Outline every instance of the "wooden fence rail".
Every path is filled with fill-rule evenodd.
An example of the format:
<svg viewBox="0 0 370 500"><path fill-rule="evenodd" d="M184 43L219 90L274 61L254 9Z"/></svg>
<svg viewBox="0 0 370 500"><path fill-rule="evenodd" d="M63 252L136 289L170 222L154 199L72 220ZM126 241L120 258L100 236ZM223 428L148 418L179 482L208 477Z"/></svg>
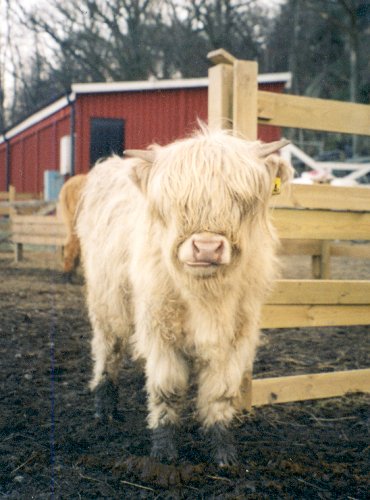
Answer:
<svg viewBox="0 0 370 500"><path fill-rule="evenodd" d="M222 49L209 54L209 58L215 65L209 70L208 118L210 127L229 128L251 140L257 139L257 123L370 136L370 107L365 105L276 94L258 91L256 62L239 61ZM369 246L359 248L352 245L352 240L370 241L370 189L323 186L307 186L293 185L290 191L273 199L273 221L283 242L283 250L292 253L302 250L316 257L316 273L321 277L330 277L329 264L331 255L369 256ZM370 281L346 280L327 280L282 280L277 282L275 290L263 308L261 327L272 328L310 327L342 325L370 325ZM335 372L251 380L245 379L244 406L257 405L338 396L355 391L370 392L370 369Z"/></svg>
<svg viewBox="0 0 370 500"><path fill-rule="evenodd" d="M14 211L16 204L25 206L29 205L32 211L32 200L36 201L40 200L41 195L33 193L18 193L14 186L10 185L8 191L0 191L0 216L10 216Z"/></svg>

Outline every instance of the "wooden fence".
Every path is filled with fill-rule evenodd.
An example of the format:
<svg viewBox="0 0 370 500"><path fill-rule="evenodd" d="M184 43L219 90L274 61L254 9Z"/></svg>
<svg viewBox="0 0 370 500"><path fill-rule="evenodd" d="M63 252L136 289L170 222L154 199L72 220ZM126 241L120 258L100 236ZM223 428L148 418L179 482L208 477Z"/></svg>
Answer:
<svg viewBox="0 0 370 500"><path fill-rule="evenodd" d="M17 193L15 187L11 185L8 191L0 191L0 216L8 216L12 215L15 211L15 205L21 206L24 211L30 211L34 210L34 206L40 205L39 204L42 196L40 194L30 193Z"/></svg>
<svg viewBox="0 0 370 500"><path fill-rule="evenodd" d="M369 239L369 233L365 225L359 226L359 214L367 212L370 207L370 189L365 187L335 187L328 185L305 185L293 184L290 189L278 197L273 197L273 206L284 210L284 223L290 225L297 221L296 227L291 227L295 237L287 237L281 232L282 244L281 253L285 255L312 255L312 274L314 278L330 279L330 261L332 256L370 259L370 244L364 241ZM297 210L306 209L306 215L296 215ZM361 244L354 244L351 240L362 240ZM346 211L347 215L343 216L337 213ZM362 224L366 222L366 217L361 217ZM343 224L339 233L337 226ZM334 218L335 225L331 226Z"/></svg>
<svg viewBox="0 0 370 500"><path fill-rule="evenodd" d="M18 262L23 259L23 245L52 246L63 247L66 236L66 231L62 221L57 215L12 215L11 222L12 241L14 245L14 251L15 261Z"/></svg>
<svg viewBox="0 0 370 500"><path fill-rule="evenodd" d="M292 186L291 196L274 197L273 218L280 236L287 243L292 241L295 245L297 234L305 242L317 243L317 238L330 238L344 240L361 239L370 241L370 188L350 188L323 186ZM262 328L318 327L323 326L354 325L370 325L370 281L344 280L290 280L278 280L274 291L263 310ZM336 396L345 394L346 392L369 391L370 369L347 371L261 379L256 379L252 381L253 394L248 387L250 381L246 380L245 406L302 400ZM65 238L65 228L59 216L17 215L12 217L12 239L15 245L15 260L22 260L24 244L62 246ZM329 193L340 194L330 203ZM338 210L329 209L330 204Z"/></svg>
<svg viewBox="0 0 370 500"><path fill-rule="evenodd" d="M258 68L256 62L238 60L221 49L209 54L209 59L216 65L209 69L209 95L208 110L209 126L231 128L251 140L257 139L257 123L273 125L370 136L370 107L364 105L272 93L258 90L257 81ZM367 247L360 251L347 242L354 240L370 240L370 189L323 186L305 186L293 185L289 194L274 198L273 219L283 243L283 247L287 253L310 252L316 259L316 273L322 277L329 276L330 255L370 256ZM317 280L278 280L274 292L263 309L262 328L313 327L343 325L370 325L370 281L321 279ZM354 370L262 379L246 380L244 406L258 405L339 396L349 392L370 392L370 369ZM348 243L333 244L333 239Z"/></svg>
<svg viewBox="0 0 370 500"><path fill-rule="evenodd" d="M211 68L209 74L209 121L211 126L231 127L253 140L257 137L257 121L274 125L370 135L370 115L369 106L282 95L257 91L257 64L253 62L239 61L222 50L209 55L217 65ZM283 243L283 251L289 253L304 252L314 256L321 276L329 275L330 255L349 255L355 257L369 257L368 248L350 244L354 240L370 241L370 189L323 186L307 186L293 185L289 194L273 197L273 218ZM263 309L262 328L312 327L344 325L370 325L370 281L321 279L317 280L278 280L274 292ZM257 405L338 396L350 392L370 392L370 369L344 371L273 378L246 380L244 406ZM22 258L22 244L52 245L63 246L65 234L63 224L57 216L13 216L12 221L12 230L17 259Z"/></svg>

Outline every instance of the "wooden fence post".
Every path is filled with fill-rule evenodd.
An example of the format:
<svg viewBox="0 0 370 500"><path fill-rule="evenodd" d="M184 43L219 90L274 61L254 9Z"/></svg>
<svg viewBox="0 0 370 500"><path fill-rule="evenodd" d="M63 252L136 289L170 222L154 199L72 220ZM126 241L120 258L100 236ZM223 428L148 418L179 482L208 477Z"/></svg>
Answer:
<svg viewBox="0 0 370 500"><path fill-rule="evenodd" d="M209 53L207 57L215 66L211 67L208 72L209 79L208 92L208 123L211 129L220 128L232 129L233 109L232 111L233 101L233 65L235 58L223 49L219 49Z"/></svg>
<svg viewBox="0 0 370 500"><path fill-rule="evenodd" d="M11 185L9 187L9 202L14 202L15 200L16 195L16 191L15 186Z"/></svg>
<svg viewBox="0 0 370 500"><path fill-rule="evenodd" d="M257 79L258 67L257 62L240 61L222 49L209 53L208 57L216 66L209 69L208 106L208 123L211 128L231 128L238 134L250 140L257 140L257 97L258 83ZM252 404L252 373L246 373L243 379L241 390L241 409L250 411Z"/></svg>
<svg viewBox="0 0 370 500"><path fill-rule="evenodd" d="M248 61L235 60L233 64L233 129L236 134L239 134L249 140L257 140L257 121L258 117L257 110L257 98L258 84L257 80L258 72L258 66L256 62ZM242 409L251 411L252 405L252 373L247 373L244 377L242 385L243 404Z"/></svg>
<svg viewBox="0 0 370 500"><path fill-rule="evenodd" d="M217 65L209 69L208 108L208 122L211 128L221 127L222 128L231 128L238 134L250 140L256 140L257 136L258 104L257 100L258 92L258 64L253 61L243 61L236 58L223 49L219 49L208 54L208 59Z"/></svg>
<svg viewBox="0 0 370 500"><path fill-rule="evenodd" d="M21 243L15 243L14 246L14 259L16 263L21 262L23 259L23 244Z"/></svg>
<svg viewBox="0 0 370 500"><path fill-rule="evenodd" d="M320 246L320 254L312 256L312 274L315 279L330 279L330 264L331 244L331 240L322 240Z"/></svg>
<svg viewBox="0 0 370 500"><path fill-rule="evenodd" d="M219 64L209 69L208 107L208 123L211 128L232 128L232 85L233 71L232 66L224 64Z"/></svg>
<svg viewBox="0 0 370 500"><path fill-rule="evenodd" d="M12 203L14 203L16 199L16 191L15 186L11 185L9 187L9 215L10 217L16 213L16 210L14 204L12 207Z"/></svg>
<svg viewBox="0 0 370 500"><path fill-rule="evenodd" d="M249 140L257 140L257 131L258 109L257 101L258 85L257 77L258 75L258 66L257 62L236 60L233 66L233 71L234 75L233 82L233 130L244 137Z"/></svg>

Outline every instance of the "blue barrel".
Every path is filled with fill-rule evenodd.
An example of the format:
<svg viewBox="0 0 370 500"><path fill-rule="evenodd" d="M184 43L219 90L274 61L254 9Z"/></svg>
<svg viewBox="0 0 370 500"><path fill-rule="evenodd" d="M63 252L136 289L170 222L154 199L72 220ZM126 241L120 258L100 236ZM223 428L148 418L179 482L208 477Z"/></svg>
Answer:
<svg viewBox="0 0 370 500"><path fill-rule="evenodd" d="M59 171L53 170L46 170L44 173L44 197L45 201L55 201L58 199L59 193L63 185L64 181L64 176L59 173Z"/></svg>

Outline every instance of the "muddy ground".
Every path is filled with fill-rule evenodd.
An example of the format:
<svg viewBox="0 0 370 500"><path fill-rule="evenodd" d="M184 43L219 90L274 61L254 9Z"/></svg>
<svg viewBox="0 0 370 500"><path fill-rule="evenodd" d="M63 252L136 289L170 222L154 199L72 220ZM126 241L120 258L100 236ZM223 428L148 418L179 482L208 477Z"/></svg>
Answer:
<svg viewBox="0 0 370 500"><path fill-rule="evenodd" d="M220 470L207 463L207 449L190 412L185 414L180 439L181 461L174 467L160 467L145 458L150 448L150 437L146 427L144 380L139 370L131 363L122 370L120 393L120 409L124 420L107 426L99 425L93 419L93 399L87 388L91 367L89 352L90 327L88 323L81 284L65 284L61 283L60 264L54 253L25 252L25 261L15 265L10 252L2 251L0 257L0 497L12 499L80 498L135 499L142 498L185 499L368 499L369 443L369 396L358 394L340 398L255 408L251 414L242 416L234 427L242 465L230 470ZM342 327L298 330L266 330L264 344L260 349L255 367L255 377L262 377L367 367L370 342L370 327ZM353 265L343 259L334 259L334 277L370 277L369 267L363 260ZM309 273L309 261L289 258L286 262L286 274L300 277Z"/></svg>

